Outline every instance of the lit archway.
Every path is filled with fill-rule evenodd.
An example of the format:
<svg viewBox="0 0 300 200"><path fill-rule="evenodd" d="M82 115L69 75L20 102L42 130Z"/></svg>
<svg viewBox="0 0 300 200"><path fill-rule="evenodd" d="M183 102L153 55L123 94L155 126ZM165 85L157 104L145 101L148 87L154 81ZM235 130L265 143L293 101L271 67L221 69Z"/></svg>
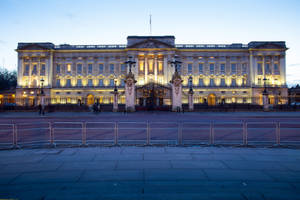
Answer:
<svg viewBox="0 0 300 200"><path fill-rule="evenodd" d="M90 94L87 96L87 105L93 105L94 103L94 95Z"/></svg>
<svg viewBox="0 0 300 200"><path fill-rule="evenodd" d="M216 104L216 95L214 94L209 94L208 97L208 105L211 106L215 106Z"/></svg>

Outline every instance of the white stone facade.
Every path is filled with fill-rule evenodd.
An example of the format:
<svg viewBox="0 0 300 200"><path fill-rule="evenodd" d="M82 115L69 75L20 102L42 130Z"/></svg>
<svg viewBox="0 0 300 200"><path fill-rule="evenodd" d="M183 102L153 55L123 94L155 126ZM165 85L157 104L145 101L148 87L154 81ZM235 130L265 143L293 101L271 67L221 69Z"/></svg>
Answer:
<svg viewBox="0 0 300 200"><path fill-rule="evenodd" d="M160 102L165 105L171 105L172 98L167 90L172 88L170 82L174 73L174 68L168 63L177 55L182 63L178 70L183 81L181 99L183 104L188 104L188 77L193 76L194 103L206 103L214 105L222 102L227 103L241 103L262 104L262 92L265 85L269 93L270 103L285 104L287 95L286 78L285 53L287 49L284 42L251 42L247 44L235 44L223 45L213 44L209 45L197 44L175 44L175 36L129 36L127 45L55 45L51 43L19 43L17 48L18 56L18 82L16 98L18 104L33 103L40 89L42 78L44 82L44 89L47 103L55 104L76 103L92 104L96 99L103 104L113 103L113 95L114 83L116 79L119 92L118 103L125 104L125 85L124 81L129 70L125 63L130 55L136 63L132 70L136 80L136 87L142 89L136 94L134 105L144 105L146 92L142 90L143 85L156 84L166 88L154 94L157 99L156 103Z"/></svg>

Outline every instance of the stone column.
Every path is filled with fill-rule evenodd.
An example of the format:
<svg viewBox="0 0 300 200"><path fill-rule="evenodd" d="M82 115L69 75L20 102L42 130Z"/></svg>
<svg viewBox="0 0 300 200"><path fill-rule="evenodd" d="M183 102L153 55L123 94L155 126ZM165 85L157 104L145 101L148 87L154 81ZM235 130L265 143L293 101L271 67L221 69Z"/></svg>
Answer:
<svg viewBox="0 0 300 200"><path fill-rule="evenodd" d="M18 56L18 69L17 84L18 86L22 86L20 85L24 86L24 83L21 84L21 81L23 76L25 65L24 67L23 60L25 59L20 56ZM20 54L19 52L18 54Z"/></svg>
<svg viewBox="0 0 300 200"><path fill-rule="evenodd" d="M147 84L148 80L148 62L147 55L145 55L144 65L145 79L145 83L143 84Z"/></svg>
<svg viewBox="0 0 300 200"><path fill-rule="evenodd" d="M115 90L113 93L114 97L113 106L113 112L118 112L118 91Z"/></svg>
<svg viewBox="0 0 300 200"><path fill-rule="evenodd" d="M157 61L157 57L155 54L154 63L154 80L156 84L157 82L157 66L158 68Z"/></svg>
<svg viewBox="0 0 300 200"><path fill-rule="evenodd" d="M126 100L125 109L127 112L134 112L135 110L135 85L136 81L132 72L129 72L125 79L125 96Z"/></svg>
<svg viewBox="0 0 300 200"><path fill-rule="evenodd" d="M286 67L285 62L286 64L285 59L285 55L280 55L279 65L280 73L281 82L284 86L286 83Z"/></svg>
<svg viewBox="0 0 300 200"><path fill-rule="evenodd" d="M178 73L179 72L175 72L173 76L171 81L172 89L172 111L177 112L182 111L182 83L183 81Z"/></svg>
<svg viewBox="0 0 300 200"><path fill-rule="evenodd" d="M193 95L194 93L192 89L190 89L188 95L189 110L189 111L193 111L194 109Z"/></svg>

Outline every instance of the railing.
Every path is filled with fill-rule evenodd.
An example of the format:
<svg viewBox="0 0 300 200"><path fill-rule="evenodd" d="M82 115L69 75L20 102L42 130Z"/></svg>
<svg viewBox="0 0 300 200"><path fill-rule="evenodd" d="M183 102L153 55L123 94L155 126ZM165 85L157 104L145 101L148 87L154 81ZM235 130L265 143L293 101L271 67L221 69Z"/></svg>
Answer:
<svg viewBox="0 0 300 200"><path fill-rule="evenodd" d="M175 46L176 48L185 49L221 49L247 49L249 45L245 44L235 43L237 44L176 44Z"/></svg>
<svg viewBox="0 0 300 200"><path fill-rule="evenodd" d="M278 121L270 122L236 121L228 121L182 122L152 122L148 121L136 122L94 122L90 121L74 122L66 122L45 121L34 123L12 123L0 124L0 149L42 146L73 145L135 145L156 145L160 144L169 145L235 145L243 146L254 145L300 145L300 125L299 121L280 122Z"/></svg>

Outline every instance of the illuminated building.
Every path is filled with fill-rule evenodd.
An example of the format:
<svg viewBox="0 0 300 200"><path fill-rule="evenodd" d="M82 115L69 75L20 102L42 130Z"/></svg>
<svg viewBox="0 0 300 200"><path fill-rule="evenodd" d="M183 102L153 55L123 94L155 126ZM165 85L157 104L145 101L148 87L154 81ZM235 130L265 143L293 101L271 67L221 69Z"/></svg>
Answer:
<svg viewBox="0 0 300 200"><path fill-rule="evenodd" d="M284 42L251 42L247 44L236 43L232 44L175 44L175 36L127 36L127 45L55 45L51 43L19 43L17 48L18 56L18 83L16 95L17 99L26 99L18 104L29 103L34 103L40 88L40 80L44 79L44 90L49 103L53 104L78 103L91 104L97 101L105 104L112 103L115 79L120 93L119 103L125 103L124 90L124 79L129 70L125 63L130 56L137 64L132 70L137 81L136 105L149 105L148 99L151 97L157 105L171 105L170 82L175 69L168 63L177 55L182 62L178 69L183 81L183 89L182 102L187 104L188 78L192 75L195 103L205 103L212 105L226 103L241 103L262 104L262 92L265 86L268 91L270 104L287 104L286 68L285 53L287 49Z"/></svg>

